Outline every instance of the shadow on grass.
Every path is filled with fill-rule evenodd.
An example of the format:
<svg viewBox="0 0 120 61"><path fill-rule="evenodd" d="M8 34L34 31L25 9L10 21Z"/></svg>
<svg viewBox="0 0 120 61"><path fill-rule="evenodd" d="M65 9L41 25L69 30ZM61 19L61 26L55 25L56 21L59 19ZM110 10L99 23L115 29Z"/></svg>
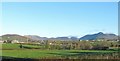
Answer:
<svg viewBox="0 0 120 61"><path fill-rule="evenodd" d="M2 61L120 61L120 59L53 59L55 58L51 59L37 59L25 58L16 58L14 57L2 56Z"/></svg>
<svg viewBox="0 0 120 61"><path fill-rule="evenodd" d="M52 52L54 53L47 53L50 54L60 56L62 58L75 59L120 59L120 57L119 57L117 52L70 52L60 53L56 53Z"/></svg>
<svg viewBox="0 0 120 61"><path fill-rule="evenodd" d="M110 53L104 52L68 52L60 53L56 53L52 52L54 53L47 53L50 54L57 55L66 56L70 56L68 55L72 56L85 55L97 55L104 54L102 55L108 54L112 54L112 51L111 53L109 52Z"/></svg>
<svg viewBox="0 0 120 61"><path fill-rule="evenodd" d="M2 61L36 61L37 59L24 58L16 58L14 57L2 56Z"/></svg>

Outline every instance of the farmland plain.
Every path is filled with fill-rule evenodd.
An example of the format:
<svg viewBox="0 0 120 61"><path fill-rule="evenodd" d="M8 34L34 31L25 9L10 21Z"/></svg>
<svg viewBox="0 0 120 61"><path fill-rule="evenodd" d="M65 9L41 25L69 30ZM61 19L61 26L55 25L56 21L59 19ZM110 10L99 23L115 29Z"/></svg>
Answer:
<svg viewBox="0 0 120 61"><path fill-rule="evenodd" d="M118 58L118 51L116 50L56 50L42 49L38 49L43 47L39 46L31 45L24 45L22 46L26 46L30 48L31 49L21 48L18 46L21 44L3 44L2 47L2 55L0 55L4 58L8 57L7 58L11 57L18 58L25 58L40 59L67 59L65 58L70 59L111 59Z"/></svg>

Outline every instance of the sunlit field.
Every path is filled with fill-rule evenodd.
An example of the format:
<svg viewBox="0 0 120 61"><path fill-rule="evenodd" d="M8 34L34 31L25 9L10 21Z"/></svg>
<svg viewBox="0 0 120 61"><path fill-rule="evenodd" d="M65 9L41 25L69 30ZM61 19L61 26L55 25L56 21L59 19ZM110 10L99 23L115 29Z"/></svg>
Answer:
<svg viewBox="0 0 120 61"><path fill-rule="evenodd" d="M26 58L41 59L113 59L118 58L118 51L116 50L55 50L41 49L35 49L38 48L42 48L41 46L27 45L26 44L22 46L26 46L32 49L22 48L21 47L20 49L19 44L3 44L2 49L2 57L5 58L11 58L9 57L16 58Z"/></svg>

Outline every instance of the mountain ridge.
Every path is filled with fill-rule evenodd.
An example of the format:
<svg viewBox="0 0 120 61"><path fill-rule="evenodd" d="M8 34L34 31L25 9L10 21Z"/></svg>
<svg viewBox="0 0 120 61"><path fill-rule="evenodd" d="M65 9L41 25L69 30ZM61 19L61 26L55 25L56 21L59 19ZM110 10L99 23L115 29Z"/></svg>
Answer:
<svg viewBox="0 0 120 61"><path fill-rule="evenodd" d="M71 41L85 40L94 40L101 39L110 40L114 40L118 39L118 36L114 34L110 33L112 34L106 34L102 32L98 32L100 33L90 34L88 34L80 38L75 37L71 36L73 37L59 37L53 38L55 37L50 38L46 37L41 37L37 35L26 35L22 36L17 34L8 34L2 35L3 40L9 39L7 38L9 37L13 38L10 40L14 39L18 39L16 38L26 40L27 39L36 41L34 40L58 40L65 41L69 41L73 40Z"/></svg>
<svg viewBox="0 0 120 61"><path fill-rule="evenodd" d="M101 32L94 34L86 35L80 38L80 40L93 40L102 39L111 40L118 39L118 36L114 34L106 34L102 32Z"/></svg>

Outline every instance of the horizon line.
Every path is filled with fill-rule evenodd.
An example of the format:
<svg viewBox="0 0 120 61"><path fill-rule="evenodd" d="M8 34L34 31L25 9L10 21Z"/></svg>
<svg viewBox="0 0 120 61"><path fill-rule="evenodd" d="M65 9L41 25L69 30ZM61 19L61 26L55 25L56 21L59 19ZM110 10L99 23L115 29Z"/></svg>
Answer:
<svg viewBox="0 0 120 61"><path fill-rule="evenodd" d="M86 34L82 36L83 35L79 36L74 35L62 36L51 36L49 37L45 36L41 36L37 34L22 34L12 33L0 34L0 36L5 35L18 35L22 36L31 35L37 36L50 38L63 37L78 37L76 38L82 37L86 35L90 35L100 33L100 32L95 33L97 32L93 33ZM108 33L102 32L104 34L114 34L118 36L120 35L118 34L112 33Z"/></svg>

